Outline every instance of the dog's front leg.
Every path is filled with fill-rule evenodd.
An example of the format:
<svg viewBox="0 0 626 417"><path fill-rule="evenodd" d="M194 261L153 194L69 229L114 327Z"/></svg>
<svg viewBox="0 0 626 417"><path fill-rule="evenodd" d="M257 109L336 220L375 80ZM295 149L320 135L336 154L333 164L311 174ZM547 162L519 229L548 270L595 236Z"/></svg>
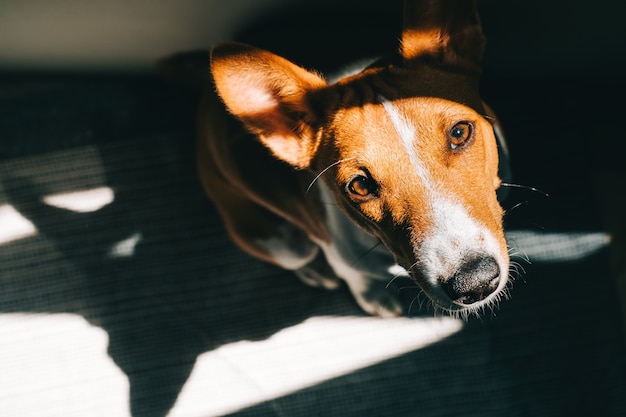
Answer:
<svg viewBox="0 0 626 417"><path fill-rule="evenodd" d="M398 298L388 290L386 282L361 275L347 275L345 280L357 302L363 310L370 314L385 318L390 318L397 317L403 314L404 309Z"/></svg>
<svg viewBox="0 0 626 417"><path fill-rule="evenodd" d="M275 235L269 238L255 240L255 244L261 247L271 258L272 262L287 270L291 270L307 285L329 289L335 289L339 287L341 281L329 264L323 251L306 234L295 225L283 220L274 229Z"/></svg>
<svg viewBox="0 0 626 417"><path fill-rule="evenodd" d="M322 250L319 250L317 255L311 262L300 268L293 271L303 283L313 287L319 287L331 290L336 289L340 286L341 280L336 274L326 259L325 255Z"/></svg>
<svg viewBox="0 0 626 417"><path fill-rule="evenodd" d="M345 281L358 304L367 313L385 318L396 317L403 314L404 309L399 299L387 288L389 283L394 279L394 266L398 268L393 262L385 263L372 263L370 270L355 267L351 262L347 262L340 249L333 245L323 245L322 247L330 264L338 276L339 276ZM390 268L380 269L386 265Z"/></svg>

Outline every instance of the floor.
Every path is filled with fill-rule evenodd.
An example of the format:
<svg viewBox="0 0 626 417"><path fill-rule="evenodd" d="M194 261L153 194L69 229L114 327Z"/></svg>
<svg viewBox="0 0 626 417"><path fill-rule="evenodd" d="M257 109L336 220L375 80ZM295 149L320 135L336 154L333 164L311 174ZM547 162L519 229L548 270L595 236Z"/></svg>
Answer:
<svg viewBox="0 0 626 417"><path fill-rule="evenodd" d="M151 77L15 77L0 83L0 361L0 416L240 416L612 416L626 416L626 361L624 331L624 225L620 208L624 198L621 109L587 106L624 91L624 85L600 85L572 80L511 80L486 77L483 87L486 98L499 114L510 142L515 183L541 190L514 188L505 204L507 239L519 251L520 270L508 300L492 313L465 322L432 313L412 286L401 282L396 288L407 306L407 317L385 321L363 315L344 288L330 292L306 287L288 273L249 258L230 243L213 206L204 197L195 176L190 116L181 110L162 81Z"/></svg>

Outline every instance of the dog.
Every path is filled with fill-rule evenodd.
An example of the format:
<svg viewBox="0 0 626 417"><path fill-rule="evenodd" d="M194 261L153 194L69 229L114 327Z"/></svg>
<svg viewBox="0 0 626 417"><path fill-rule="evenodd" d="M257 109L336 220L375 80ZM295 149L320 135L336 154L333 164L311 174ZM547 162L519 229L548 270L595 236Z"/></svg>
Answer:
<svg viewBox="0 0 626 417"><path fill-rule="evenodd" d="M270 52L245 44L231 42L215 45L210 52L210 84L201 101L198 119L197 163L204 189L217 208L233 242L252 256L291 271L310 284L332 289L344 281L363 311L389 318L403 314L402 303L386 286L398 276L410 276L437 308L456 315L478 314L497 303L507 291L510 259L503 229L503 211L497 197L506 149L498 121L478 94L484 39L475 0L414 0L405 2L401 40L396 54L378 60L356 72L331 81Z"/></svg>

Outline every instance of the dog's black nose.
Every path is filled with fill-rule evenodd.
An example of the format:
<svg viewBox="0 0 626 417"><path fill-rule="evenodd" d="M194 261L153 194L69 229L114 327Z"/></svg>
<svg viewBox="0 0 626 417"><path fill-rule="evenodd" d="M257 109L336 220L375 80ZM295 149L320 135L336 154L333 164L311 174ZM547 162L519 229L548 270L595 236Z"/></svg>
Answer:
<svg viewBox="0 0 626 417"><path fill-rule="evenodd" d="M466 261L456 273L443 284L443 289L447 293L451 300L458 304L467 305L475 303L484 299L491 294L497 289L500 278L500 270L496 260L492 257L478 257Z"/></svg>

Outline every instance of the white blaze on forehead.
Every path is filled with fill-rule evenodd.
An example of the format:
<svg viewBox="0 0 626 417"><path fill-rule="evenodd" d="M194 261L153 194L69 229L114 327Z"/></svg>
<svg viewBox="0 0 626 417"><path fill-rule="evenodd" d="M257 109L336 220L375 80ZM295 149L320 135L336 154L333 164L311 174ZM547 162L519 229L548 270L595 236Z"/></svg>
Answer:
<svg viewBox="0 0 626 417"><path fill-rule="evenodd" d="M426 168L421 162L418 157L414 144L416 136L416 129L399 111L390 101L380 95L379 98L396 131L399 136L413 166L422 180L425 186L430 189L432 187L429 174Z"/></svg>

